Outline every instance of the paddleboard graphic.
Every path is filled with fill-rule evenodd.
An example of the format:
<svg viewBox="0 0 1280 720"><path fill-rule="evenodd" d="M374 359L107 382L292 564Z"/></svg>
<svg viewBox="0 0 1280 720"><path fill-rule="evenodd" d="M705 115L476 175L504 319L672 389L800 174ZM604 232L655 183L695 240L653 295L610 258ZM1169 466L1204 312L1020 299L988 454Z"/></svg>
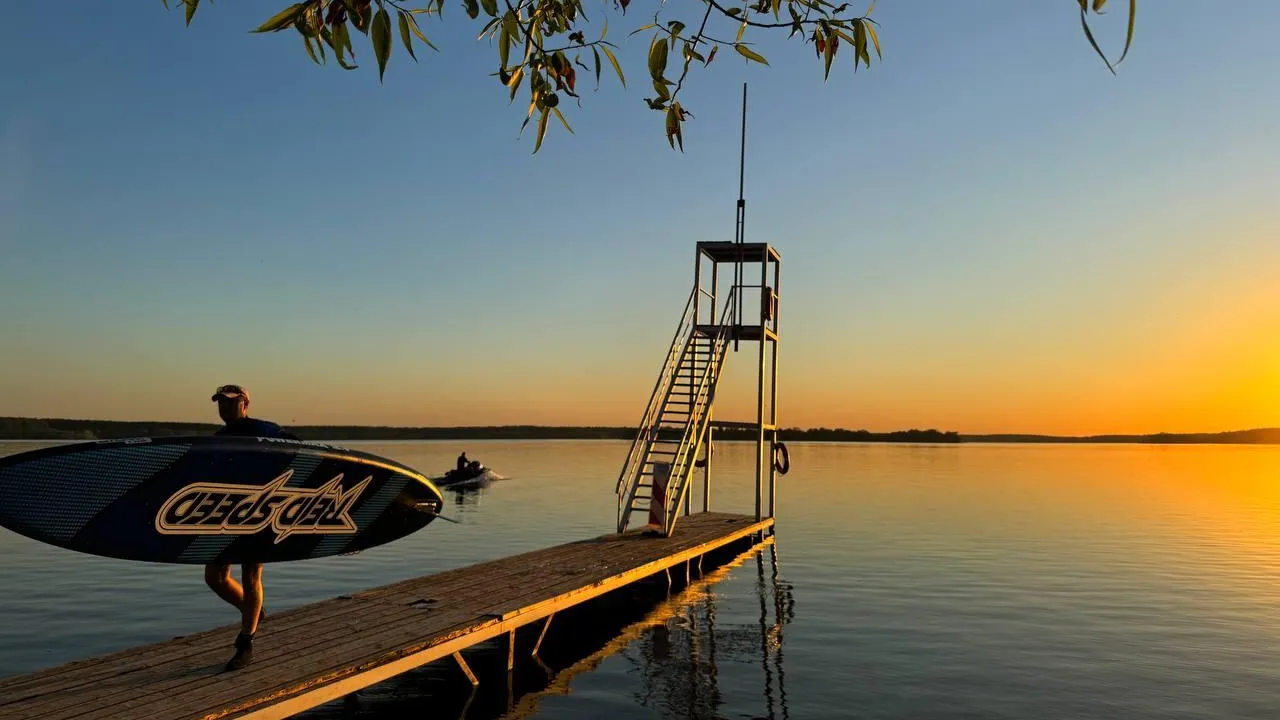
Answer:
<svg viewBox="0 0 1280 720"><path fill-rule="evenodd" d="M317 443L271 438L224 436L183 436L100 441L56 446L0 458L0 525L24 536L62 548L106 557L163 563L202 564L208 562L280 562L352 553L397 540L428 525L443 509L443 495L430 479L405 465L369 453Z"/></svg>

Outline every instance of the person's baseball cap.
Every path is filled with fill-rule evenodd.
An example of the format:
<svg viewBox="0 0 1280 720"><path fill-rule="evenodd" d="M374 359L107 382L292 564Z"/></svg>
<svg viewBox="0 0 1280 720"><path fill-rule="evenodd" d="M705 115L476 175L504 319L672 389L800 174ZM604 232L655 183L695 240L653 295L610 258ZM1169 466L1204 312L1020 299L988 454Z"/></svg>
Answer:
<svg viewBox="0 0 1280 720"><path fill-rule="evenodd" d="M221 398L228 398L243 397L247 403L249 400L249 395L247 391L243 386L236 384L228 384L219 386L210 400L215 402Z"/></svg>

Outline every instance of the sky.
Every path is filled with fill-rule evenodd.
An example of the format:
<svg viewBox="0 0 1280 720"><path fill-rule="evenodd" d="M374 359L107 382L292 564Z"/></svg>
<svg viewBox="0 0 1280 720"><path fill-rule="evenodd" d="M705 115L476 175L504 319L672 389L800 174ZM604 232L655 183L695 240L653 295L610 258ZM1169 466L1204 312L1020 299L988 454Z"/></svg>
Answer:
<svg viewBox="0 0 1280 720"><path fill-rule="evenodd" d="M94 12L59 3L14 3L0 32L0 415L216 422L209 396L220 382L248 385L254 415L290 424L634 424L640 418L691 285L696 241L733 240L742 82L748 83L746 240L772 243L782 255L779 421L785 426L1076 434L1206 431L1280 425L1280 99L1273 76L1280 63L1280 5L1269 0L1140 2L1135 46L1114 77L1086 43L1074 2L882 0L875 7L884 56L868 71L839 56L826 82L812 46L755 28L744 36L771 64L749 64L726 48L685 82L684 153L668 148L660 114L645 108L648 34L626 35L651 20L659 3L586 3L593 36L605 16L629 83L580 74L581 104L563 103L573 136L553 122L540 153L520 130L528 100L511 103L494 74L498 55L453 0L423 27L442 52L419 49L415 65L397 45L381 85L365 37L355 38L359 70L311 64L296 33L247 33L283 3L204 3L190 27L155 0ZM716 417L747 420L754 416L754 346L731 355ZM1126 3L1114 0L1094 30L1113 59L1122 45ZM666 2L662 17L695 24L701 4Z"/></svg>

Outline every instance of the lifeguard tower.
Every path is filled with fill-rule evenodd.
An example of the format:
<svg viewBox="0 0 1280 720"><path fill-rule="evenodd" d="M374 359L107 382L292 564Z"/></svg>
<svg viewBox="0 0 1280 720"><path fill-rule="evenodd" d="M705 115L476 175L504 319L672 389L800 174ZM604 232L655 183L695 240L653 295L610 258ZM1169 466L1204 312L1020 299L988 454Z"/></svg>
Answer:
<svg viewBox="0 0 1280 720"><path fill-rule="evenodd" d="M779 469L774 459L778 444L777 403L777 366L779 347L779 297L781 257L771 244L735 242L698 242L696 247L695 280L653 390L617 480L618 533L630 528L634 512L646 513L651 527L670 537L681 514L689 515L692 503L691 485L701 469L703 513L710 511L714 429L753 430L756 436L755 519L774 517L776 480ZM720 379L731 351L738 352L741 343L752 343L757 356L757 410L754 422L715 420L714 407ZM742 203L739 199L739 233L742 225ZM720 277L732 273L727 282Z"/></svg>

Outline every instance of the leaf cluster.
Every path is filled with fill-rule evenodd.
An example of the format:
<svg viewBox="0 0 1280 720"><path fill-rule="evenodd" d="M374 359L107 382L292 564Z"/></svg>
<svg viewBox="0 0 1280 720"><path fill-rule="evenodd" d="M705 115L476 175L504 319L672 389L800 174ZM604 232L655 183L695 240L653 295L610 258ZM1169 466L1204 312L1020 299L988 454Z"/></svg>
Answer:
<svg viewBox="0 0 1280 720"><path fill-rule="evenodd" d="M871 17L876 0L863 12L851 12L849 2L834 3L829 0L737 0L742 4L724 5L734 0L688 0L687 5L701 8L701 17L696 29L677 19L663 20L661 13L629 35L653 31L647 55L647 69L654 96L642 98L649 109L663 113L665 135L671 147L683 150L683 125L692 115L678 97L692 67L709 67L722 46L729 46L746 61L768 66L768 60L744 39L748 31L789 31L787 37L812 44L826 81L842 49L852 57L854 69L871 67L872 50L878 62L883 54L877 24ZM608 35L607 17L599 37L588 41L581 26L588 21L581 0L460 0L467 18L485 23L478 36L497 45L497 69L493 73L513 102L523 88L529 105L521 130L535 122L534 154L541 149L552 114L570 133L574 132L561 109L564 96L582 106L577 83L577 69L594 74L597 91L606 62L624 88L628 82ZM444 0L302 0L276 12L251 32L269 34L293 29L301 36L307 56L323 66L331 51L340 67L349 70L357 68L353 35L368 37L382 83L397 35L406 53L416 62L415 41L439 53L423 30L418 18L444 18ZM1099 46L1088 23L1089 14L1101 15L1108 0L1078 0L1082 27L1087 40L1114 75L1116 69ZM1118 64L1127 56L1134 35L1137 0L1129 0L1127 36ZM717 39L708 28L712 18L737 32L732 40ZM202 0L171 0L183 8L188 26ZM611 0L624 16L631 0ZM591 66L585 63L583 53L590 52Z"/></svg>

